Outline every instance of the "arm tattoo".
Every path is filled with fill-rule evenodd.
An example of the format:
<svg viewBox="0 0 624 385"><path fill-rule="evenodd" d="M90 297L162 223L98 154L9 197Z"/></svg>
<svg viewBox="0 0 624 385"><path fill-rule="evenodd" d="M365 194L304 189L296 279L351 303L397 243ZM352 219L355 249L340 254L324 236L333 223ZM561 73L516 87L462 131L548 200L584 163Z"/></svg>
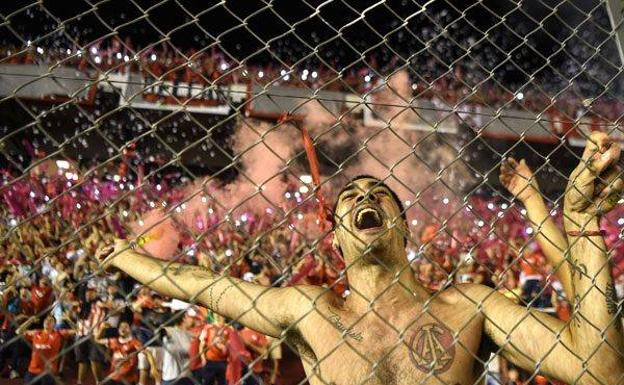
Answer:
<svg viewBox="0 0 624 385"><path fill-rule="evenodd" d="M213 291L216 284L216 282L214 282L210 285L209 294L209 299L210 309L214 309L214 296Z"/></svg>
<svg viewBox="0 0 624 385"><path fill-rule="evenodd" d="M588 275L588 271L587 266L583 263L579 263L578 259L572 259L572 270L573 268L572 276L573 280L577 272L579 275L579 279L583 278L584 274L586 276Z"/></svg>
<svg viewBox="0 0 624 385"><path fill-rule="evenodd" d="M357 332L350 328L346 327L338 314L331 310L331 308L327 308L331 315L329 318L330 323L331 323L340 331L359 342L361 342L363 339L361 332Z"/></svg>
<svg viewBox="0 0 624 385"><path fill-rule="evenodd" d="M579 294L576 294L573 306L574 306L573 315L573 320L574 324L577 328L581 326L580 319L580 314L581 302L581 298Z"/></svg>
<svg viewBox="0 0 624 385"><path fill-rule="evenodd" d="M212 310L218 313L219 313L219 308L221 300L227 291L231 289L232 287L236 286L236 283L233 282L223 290L219 295L217 299L213 309L210 310Z"/></svg>
<svg viewBox="0 0 624 385"><path fill-rule="evenodd" d="M607 305L608 313L614 317L613 322L617 330L621 332L623 327L621 318L622 312L621 305L618 300L616 290L612 281L607 287L605 293Z"/></svg>
<svg viewBox="0 0 624 385"><path fill-rule="evenodd" d="M209 271L205 268L201 266L196 265L182 264L178 264L178 265L173 272L173 275L178 276L184 273L189 272L195 276L205 278L205 273L209 273ZM174 267L173 265L170 267Z"/></svg>
<svg viewBox="0 0 624 385"><path fill-rule="evenodd" d="M619 310L619 306L617 296L617 294L613 283L610 283L607 287L605 293L606 301L609 315L614 315L618 314Z"/></svg>
<svg viewBox="0 0 624 385"><path fill-rule="evenodd" d="M588 276L588 271L587 266L583 263L579 263L578 266L579 275L579 279L583 278L583 276Z"/></svg>

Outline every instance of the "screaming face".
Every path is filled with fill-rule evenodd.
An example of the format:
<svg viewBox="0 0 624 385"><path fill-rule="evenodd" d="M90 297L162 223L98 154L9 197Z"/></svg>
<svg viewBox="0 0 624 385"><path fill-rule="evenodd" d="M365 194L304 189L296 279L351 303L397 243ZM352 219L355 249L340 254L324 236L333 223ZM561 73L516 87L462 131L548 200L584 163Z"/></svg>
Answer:
<svg viewBox="0 0 624 385"><path fill-rule="evenodd" d="M357 208L353 216L354 220L354 227L360 230L380 229L383 225L383 212L378 208L371 205L362 205L361 207Z"/></svg>
<svg viewBox="0 0 624 385"><path fill-rule="evenodd" d="M388 187L380 181L371 177L357 178L347 185L338 197L334 213L336 221L334 244L343 254L347 258L346 254L360 257L371 262L380 257L368 258L369 254L379 254L384 256L393 253L392 248L399 248L404 249L404 241L407 231L402 208L398 199Z"/></svg>

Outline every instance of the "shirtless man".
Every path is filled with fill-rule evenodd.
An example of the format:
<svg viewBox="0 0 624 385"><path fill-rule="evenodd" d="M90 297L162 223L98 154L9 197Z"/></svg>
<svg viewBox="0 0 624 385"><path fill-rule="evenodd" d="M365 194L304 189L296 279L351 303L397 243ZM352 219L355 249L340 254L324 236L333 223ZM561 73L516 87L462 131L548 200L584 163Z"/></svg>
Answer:
<svg viewBox="0 0 624 385"><path fill-rule="evenodd" d="M104 268L112 265L167 296L198 302L218 313L269 336L284 338L299 350L310 384L360 385L419 384L469 385L481 381L483 364L489 356L488 345L516 365L571 384L619 384L624 382L624 349L619 321L613 313L612 282L608 267L604 241L598 230L598 214L612 208L622 189L622 182L608 170L619 158L620 149L603 135L594 135L588 143L582 161L572 175L565 199L570 263L574 268L567 271L575 305L573 320L567 324L541 312L514 304L494 289L476 284L454 285L434 294L420 285L409 267L405 250L408 229L400 202L392 191L379 180L369 177L356 178L339 194L336 206L334 243L345 259L351 294L344 300L323 287L307 286L269 288L226 276L219 276L204 268L158 260L131 250L126 241L117 241L114 247L102 248L98 254ZM597 182L608 177L612 178L603 185Z"/></svg>

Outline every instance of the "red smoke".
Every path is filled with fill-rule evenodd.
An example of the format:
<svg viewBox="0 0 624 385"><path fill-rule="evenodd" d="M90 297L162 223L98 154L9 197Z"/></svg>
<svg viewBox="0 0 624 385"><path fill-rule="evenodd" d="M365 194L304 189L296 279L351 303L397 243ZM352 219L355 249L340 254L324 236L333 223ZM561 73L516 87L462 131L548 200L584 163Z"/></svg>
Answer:
<svg viewBox="0 0 624 385"><path fill-rule="evenodd" d="M427 212L429 207L420 206L419 202L430 202L433 197L446 198L447 216L453 212L452 207L460 207L462 203L453 192L459 193L472 178L466 167L457 161L457 149L437 140L434 133L407 129L403 123L418 120L411 108L412 91L408 73L403 70L396 73L388 79L387 86L376 94L373 101L387 106L375 109L386 123L385 127L365 127L360 120L333 115L317 100L306 101L295 113L305 112L303 124L310 132L312 138L317 139L316 148L320 158L325 154L332 154L332 147L340 148L347 144L356 149L350 160L338 165L340 178L333 177L328 182L329 174L322 177L324 189L337 191L349 178L359 174L370 174L383 180L398 194L402 201L409 201L412 208L408 210L409 220L443 214ZM300 130L291 123L271 123L241 117L232 139L232 145L237 163L238 178L225 186L219 186L216 182L206 183L202 180L189 185L185 191L185 200L190 198L176 218L195 234L205 231L209 226L208 208L212 207L221 212L237 216L245 212L258 212L270 206L278 216L284 205L284 196L288 183L297 179L300 174L309 174L307 161L296 165L293 161L294 155L301 155L303 149ZM308 232L312 229L299 229Z"/></svg>
<svg viewBox="0 0 624 385"><path fill-rule="evenodd" d="M172 217L160 209L156 209L146 212L139 221L130 224L133 235L139 245L139 252L164 260L176 259L178 245L180 238L180 232L176 229Z"/></svg>

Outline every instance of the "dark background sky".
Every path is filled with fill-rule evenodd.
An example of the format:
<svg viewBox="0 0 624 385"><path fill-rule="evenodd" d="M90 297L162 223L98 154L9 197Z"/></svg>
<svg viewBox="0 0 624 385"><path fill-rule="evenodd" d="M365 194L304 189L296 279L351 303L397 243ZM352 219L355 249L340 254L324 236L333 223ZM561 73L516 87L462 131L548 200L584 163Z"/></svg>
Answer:
<svg viewBox="0 0 624 385"><path fill-rule="evenodd" d="M280 61L289 65L301 61L306 64L327 61L335 70L365 65L373 59L382 66L397 56L411 64L415 72L426 60L434 60L441 70L460 58L469 65L482 64L484 71L493 71L497 80L517 86L527 82L530 74L552 79L553 72L566 71L572 74L580 68L565 68L572 57L584 63L589 50L608 39L609 24L603 4L597 0L529 0L518 3L506 0L458 1L389 0L382 3L369 0L323 2L316 0L278 0L274 1L240 0L226 2L177 0L110 0L98 1L76 0L44 0L41 6L29 0L5 0L0 3L0 13L6 19L0 30L1 42L19 45L30 39L34 44L64 48L73 41L83 45L116 35L123 39L130 37L136 47L148 47L165 41L171 49L189 50L218 46L234 60L256 63ZM607 45L585 66L601 75L605 81L616 72L608 62L618 65L612 43Z"/></svg>

